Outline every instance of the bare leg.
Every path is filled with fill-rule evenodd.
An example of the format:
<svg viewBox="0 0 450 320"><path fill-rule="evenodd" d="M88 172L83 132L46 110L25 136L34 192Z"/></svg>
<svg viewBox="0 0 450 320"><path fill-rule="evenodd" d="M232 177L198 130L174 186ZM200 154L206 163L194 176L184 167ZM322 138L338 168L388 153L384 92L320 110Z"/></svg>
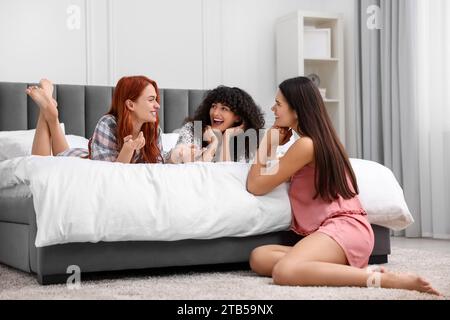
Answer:
<svg viewBox="0 0 450 320"><path fill-rule="evenodd" d="M250 256L250 265L251 269L259 275L264 276L271 277L273 268L292 248L288 246L274 245L265 245L257 248L253 250Z"/></svg>
<svg viewBox="0 0 450 320"><path fill-rule="evenodd" d="M70 148L69 147L69 146L65 136L61 128L60 123L58 118L54 118L52 121L47 120L47 123L50 130L52 138L51 140L52 144L52 151L54 155L56 155Z"/></svg>
<svg viewBox="0 0 450 320"><path fill-rule="evenodd" d="M38 119L32 147L32 155L48 156L52 154L51 139L50 131L46 122L40 111Z"/></svg>
<svg viewBox="0 0 450 320"><path fill-rule="evenodd" d="M50 88L45 86L44 85L45 89L38 87L32 87L27 89L27 93L38 105L40 109L40 114L47 124L48 128L50 132L52 149L53 154L55 155L68 149L69 147L66 139L64 134L61 129L58 117L58 111L54 99L52 98ZM41 80L41 86L44 82L46 85L51 84L48 80Z"/></svg>
<svg viewBox="0 0 450 320"><path fill-rule="evenodd" d="M250 266L252 270L260 276L264 276L271 277L274 267L292 248L291 246L273 245L266 245L257 248L253 250L250 256ZM382 266L375 266L374 270L382 273L387 272L386 268Z"/></svg>
<svg viewBox="0 0 450 320"><path fill-rule="evenodd" d="M47 123L52 134L52 146L53 154L56 155L61 152L62 152L69 148L67 141L60 127L57 108L57 102L53 98L53 93L54 89L53 85L50 80L46 79L40 79L40 86L51 100L52 102L51 106L53 107L53 112L49 112L53 115L53 117L47 119ZM57 117L54 117L55 113Z"/></svg>
<svg viewBox="0 0 450 320"><path fill-rule="evenodd" d="M344 252L337 242L325 234L317 232L303 239L292 248L274 267L272 273L272 277L275 284L284 285L317 286L351 286L366 287L369 275L366 270L349 266ZM380 273L381 283L381 287L414 290L438 295L439 293L427 282L418 276L410 274L397 274L385 271Z"/></svg>

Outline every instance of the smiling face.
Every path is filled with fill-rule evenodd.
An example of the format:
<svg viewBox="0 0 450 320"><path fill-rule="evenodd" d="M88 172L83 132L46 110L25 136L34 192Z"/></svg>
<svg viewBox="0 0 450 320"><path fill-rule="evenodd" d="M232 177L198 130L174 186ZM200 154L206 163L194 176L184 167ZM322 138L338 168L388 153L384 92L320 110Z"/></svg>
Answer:
<svg viewBox="0 0 450 320"><path fill-rule="evenodd" d="M211 107L209 112L210 116L211 126L213 129L217 129L223 132L227 129L238 125L239 120L240 122L240 117L235 114L228 106L223 105L220 103L213 103Z"/></svg>
<svg viewBox="0 0 450 320"><path fill-rule="evenodd" d="M157 96L156 91L152 84L148 84L144 89L139 97L135 101L127 100L127 106L132 112L133 117L138 121L144 123L150 122L154 124L157 120L157 113L160 108L160 106L156 100Z"/></svg>
<svg viewBox="0 0 450 320"><path fill-rule="evenodd" d="M281 127L288 127L297 130L298 122L296 113L289 105L282 93L278 90L275 101L275 105L270 109L274 112L275 120L274 126Z"/></svg>

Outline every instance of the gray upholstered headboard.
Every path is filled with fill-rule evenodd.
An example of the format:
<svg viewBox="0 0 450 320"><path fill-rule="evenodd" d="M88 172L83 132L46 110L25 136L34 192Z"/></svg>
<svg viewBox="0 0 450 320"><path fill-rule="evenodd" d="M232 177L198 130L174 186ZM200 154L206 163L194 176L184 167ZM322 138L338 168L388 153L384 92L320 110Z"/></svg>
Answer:
<svg viewBox="0 0 450 320"><path fill-rule="evenodd" d="M109 110L113 91L113 87L99 86L65 85L55 85L55 98L58 102L60 121L65 124L66 133L83 136L87 138L91 136L99 118ZM27 86L36 84L0 82L0 131L35 129L38 115L38 107L25 93ZM181 127L185 118L192 115L201 102L205 93L205 90L160 89L161 102L160 123L163 132L171 132Z"/></svg>

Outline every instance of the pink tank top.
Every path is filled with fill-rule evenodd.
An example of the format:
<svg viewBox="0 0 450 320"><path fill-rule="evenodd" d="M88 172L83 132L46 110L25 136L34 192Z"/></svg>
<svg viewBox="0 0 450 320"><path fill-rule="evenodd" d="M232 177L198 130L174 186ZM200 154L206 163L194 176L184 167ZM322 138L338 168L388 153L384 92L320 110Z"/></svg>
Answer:
<svg viewBox="0 0 450 320"><path fill-rule="evenodd" d="M315 167L311 165L307 165L301 169L292 177L289 192L289 196L293 215L292 219L291 230L299 234L306 236L316 231L322 224L325 220L338 215L352 214L367 215L359 200L358 196L347 200L341 197L331 202L326 202L319 196L314 200L316 192L314 181Z"/></svg>

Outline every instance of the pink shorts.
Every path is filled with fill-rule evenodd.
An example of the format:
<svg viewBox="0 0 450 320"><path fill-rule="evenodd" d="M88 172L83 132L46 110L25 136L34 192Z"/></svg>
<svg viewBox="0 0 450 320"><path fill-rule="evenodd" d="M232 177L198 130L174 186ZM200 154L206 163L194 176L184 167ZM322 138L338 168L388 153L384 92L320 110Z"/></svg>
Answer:
<svg viewBox="0 0 450 320"><path fill-rule="evenodd" d="M370 224L367 219L367 216L359 214L347 214L343 213L328 219L320 226L317 232L321 232L329 236L337 242L342 248L347 258L349 265L354 267L363 268L368 265L369 258L373 250L374 244L374 234Z"/></svg>

